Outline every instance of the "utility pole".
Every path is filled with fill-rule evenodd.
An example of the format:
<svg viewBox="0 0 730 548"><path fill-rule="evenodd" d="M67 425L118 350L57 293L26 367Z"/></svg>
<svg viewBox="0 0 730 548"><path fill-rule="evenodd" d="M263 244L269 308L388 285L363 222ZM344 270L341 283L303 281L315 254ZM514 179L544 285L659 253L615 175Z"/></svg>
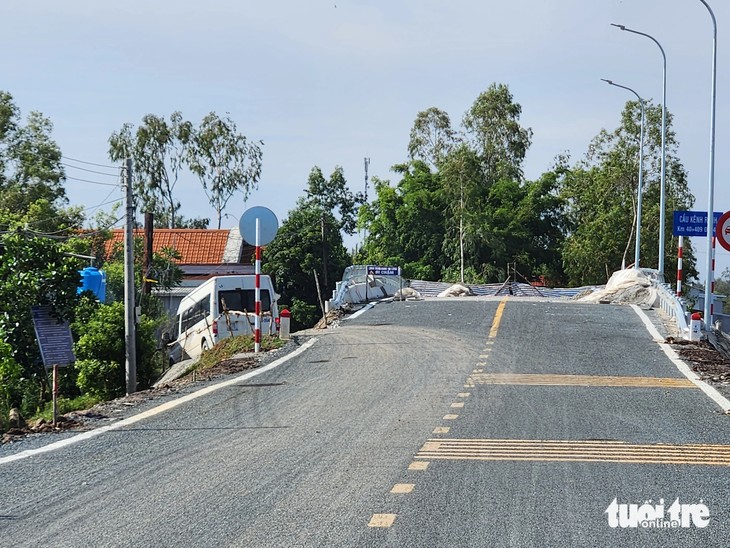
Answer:
<svg viewBox="0 0 730 548"><path fill-rule="evenodd" d="M368 180L368 170L370 163L370 158L365 157L367 158L364 158L365 180L365 191L364 196L365 202L367 202Z"/></svg>
<svg viewBox="0 0 730 548"><path fill-rule="evenodd" d="M126 393L130 394L136 392L136 351L135 306L134 265L134 241L133 237L134 217L134 209L132 187L132 160L127 157L123 171L123 184L125 192L125 226L124 249L125 317L125 344L126 354L125 365Z"/></svg>
<svg viewBox="0 0 730 548"><path fill-rule="evenodd" d="M327 261L327 233L326 224L325 213L326 212L322 211L321 220L322 242L323 266L323 278L325 289L328 287L328 281L327 272L328 268Z"/></svg>
<svg viewBox="0 0 730 548"><path fill-rule="evenodd" d="M144 215L144 232L145 252L143 266L143 274L142 293L148 296L151 292L151 283L148 281L151 269L153 250L153 228L154 220L153 213L146 212Z"/></svg>

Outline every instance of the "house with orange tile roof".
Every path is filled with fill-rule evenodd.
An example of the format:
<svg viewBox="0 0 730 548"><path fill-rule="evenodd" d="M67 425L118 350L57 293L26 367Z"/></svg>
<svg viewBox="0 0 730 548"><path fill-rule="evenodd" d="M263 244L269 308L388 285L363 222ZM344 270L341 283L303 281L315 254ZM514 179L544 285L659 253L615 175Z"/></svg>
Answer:
<svg viewBox="0 0 730 548"><path fill-rule="evenodd" d="M174 314L181 299L206 280L214 276L245 274L255 274L255 267L252 260L256 248L244 242L238 227L228 229L153 229L153 252L158 252L164 248L172 248L181 254L181 258L175 261L184 274L181 285L166 291L155 290L155 294L162 299L166 310ZM117 243L124 243L124 229L114 229L112 238L105 243L107 256ZM134 237L143 237L145 232L141 229L135 229Z"/></svg>

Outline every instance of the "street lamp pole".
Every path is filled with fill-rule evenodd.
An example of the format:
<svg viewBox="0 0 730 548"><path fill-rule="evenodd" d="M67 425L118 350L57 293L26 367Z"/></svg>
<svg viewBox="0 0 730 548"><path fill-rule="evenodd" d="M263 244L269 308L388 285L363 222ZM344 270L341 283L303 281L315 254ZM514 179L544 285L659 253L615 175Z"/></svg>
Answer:
<svg viewBox="0 0 730 548"><path fill-rule="evenodd" d="M667 88L667 61L665 52L662 46L655 38L648 34L627 28L623 25L611 24L624 31L644 36L652 40L659 48L662 54L663 60L663 88L662 111L662 139L661 148L662 152L661 167L661 174L660 215L659 244L658 270L661 275L664 275L665 251L665 243L666 177L666 110Z"/></svg>
<svg viewBox="0 0 730 548"><path fill-rule="evenodd" d="M714 175L715 153L715 130L716 108L716 87L717 79L716 75L717 61L717 25L715 16L712 10L705 0L700 0L705 6L709 12L712 19L714 32L713 37L711 111L710 144L710 164L708 198L707 237L707 251L705 297L704 309L705 329L709 330L712 323L712 319L711 315L713 274L712 269L712 250L714 211Z"/></svg>
<svg viewBox="0 0 730 548"><path fill-rule="evenodd" d="M641 106L641 125L640 148L640 155L639 176L637 204L636 242L634 268L638 269L640 266L640 240L641 224L642 204L643 182L643 171L644 137L645 115L645 107L644 102L637 92L630 88L622 85L617 84L609 80L601 79L610 85L630 91L638 98Z"/></svg>

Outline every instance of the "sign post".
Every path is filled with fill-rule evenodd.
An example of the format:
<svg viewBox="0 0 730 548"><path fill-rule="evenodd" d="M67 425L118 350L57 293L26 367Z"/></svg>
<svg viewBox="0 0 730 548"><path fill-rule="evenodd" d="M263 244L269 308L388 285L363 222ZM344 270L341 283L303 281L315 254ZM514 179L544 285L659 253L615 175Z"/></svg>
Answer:
<svg viewBox="0 0 730 548"><path fill-rule="evenodd" d="M51 388L53 401L53 426L56 426L58 414L58 367L67 365L75 361L75 356L73 352L73 340L68 321L59 322L51 314L52 310L51 306L35 306L31 308L34 327L45 369L53 367L53 380Z"/></svg>
<svg viewBox="0 0 730 548"><path fill-rule="evenodd" d="M244 240L250 244L255 245L255 352L260 353L261 333L261 301L260 286L261 264L261 246L265 246L274 239L278 230L278 221L274 213L267 208L260 206L249 208L241 217L239 223L239 230Z"/></svg>

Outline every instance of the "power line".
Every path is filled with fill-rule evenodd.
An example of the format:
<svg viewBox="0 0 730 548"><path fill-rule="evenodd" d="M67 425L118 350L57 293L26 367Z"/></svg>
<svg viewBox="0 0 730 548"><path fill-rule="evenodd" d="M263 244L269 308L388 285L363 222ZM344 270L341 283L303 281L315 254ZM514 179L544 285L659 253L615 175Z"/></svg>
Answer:
<svg viewBox="0 0 730 548"><path fill-rule="evenodd" d="M63 165L67 167L87 172L113 177L118 177L119 175L118 173L114 174L106 173L88 169L72 165L67 163L61 162L59 162Z"/></svg>
<svg viewBox="0 0 730 548"><path fill-rule="evenodd" d="M66 156L61 155L63 156L62 157L68 160L88 165L92 165L92 166L108 168L119 169L121 166L106 165L89 162L76 159Z"/></svg>
<svg viewBox="0 0 730 548"><path fill-rule="evenodd" d="M100 185L105 186L109 186L120 187L119 183L114 184L95 181L78 178L69 176L66 176L66 180L67 179L83 182Z"/></svg>

